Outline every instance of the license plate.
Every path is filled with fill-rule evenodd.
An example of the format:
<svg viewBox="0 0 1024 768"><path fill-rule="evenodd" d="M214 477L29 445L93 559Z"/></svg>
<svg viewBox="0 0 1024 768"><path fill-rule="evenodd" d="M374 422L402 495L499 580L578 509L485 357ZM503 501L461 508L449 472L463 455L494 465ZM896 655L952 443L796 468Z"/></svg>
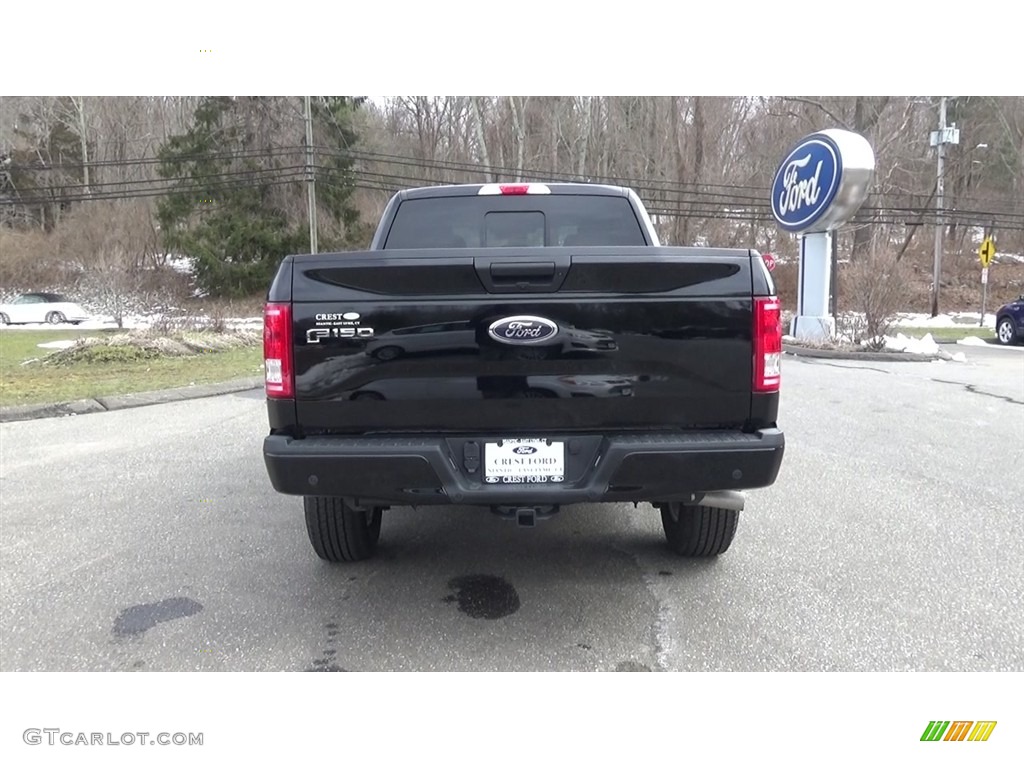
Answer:
<svg viewBox="0 0 1024 768"><path fill-rule="evenodd" d="M560 482L564 480L565 466L564 442L552 442L542 439L504 439L497 442L486 442L484 448L484 478L487 483L514 484Z"/></svg>

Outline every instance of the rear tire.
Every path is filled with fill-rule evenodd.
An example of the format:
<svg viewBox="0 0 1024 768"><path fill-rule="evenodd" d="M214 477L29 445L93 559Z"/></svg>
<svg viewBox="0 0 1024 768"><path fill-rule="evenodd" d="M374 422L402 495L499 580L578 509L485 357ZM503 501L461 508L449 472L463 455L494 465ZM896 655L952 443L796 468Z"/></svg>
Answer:
<svg viewBox="0 0 1024 768"><path fill-rule="evenodd" d="M688 506L675 502L660 504L664 530L669 547L679 555L690 557L714 557L727 551L732 542L737 528L739 515L738 511L700 505Z"/></svg>
<svg viewBox="0 0 1024 768"><path fill-rule="evenodd" d="M312 546L318 557L329 562L352 562L367 559L374 554L381 530L382 508L376 507L366 510L355 509L339 497L304 496L304 507L307 532Z"/></svg>
<svg viewBox="0 0 1024 768"><path fill-rule="evenodd" d="M4 313L0 313L0 325L10 325L10 320L8 316Z"/></svg>
<svg viewBox="0 0 1024 768"><path fill-rule="evenodd" d="M996 333L999 343L1003 345L1012 345L1015 340L1016 334L1013 320L1009 317L1004 317L999 320Z"/></svg>

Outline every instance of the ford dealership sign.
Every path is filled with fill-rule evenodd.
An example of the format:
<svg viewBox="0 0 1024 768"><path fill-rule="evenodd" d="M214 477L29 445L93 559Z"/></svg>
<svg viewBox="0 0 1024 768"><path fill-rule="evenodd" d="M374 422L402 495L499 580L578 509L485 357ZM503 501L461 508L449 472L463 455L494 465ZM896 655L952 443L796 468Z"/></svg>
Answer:
<svg viewBox="0 0 1024 768"><path fill-rule="evenodd" d="M795 231L807 229L826 212L834 197L842 171L841 158L833 142L824 137L811 137L802 141L785 159L777 172L772 191L772 206L775 217L784 228Z"/></svg>
<svg viewBox="0 0 1024 768"><path fill-rule="evenodd" d="M849 131L825 130L804 138L792 148L778 168L771 190L771 205L773 214L780 227L791 232L825 232L839 226L853 215L866 198L874 170L874 153L865 138Z"/></svg>

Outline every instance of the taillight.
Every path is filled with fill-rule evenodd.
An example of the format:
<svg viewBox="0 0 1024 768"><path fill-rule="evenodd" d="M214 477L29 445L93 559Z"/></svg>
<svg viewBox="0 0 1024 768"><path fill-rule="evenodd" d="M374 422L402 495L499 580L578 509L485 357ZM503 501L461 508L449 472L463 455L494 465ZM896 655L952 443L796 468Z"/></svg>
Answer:
<svg viewBox="0 0 1024 768"><path fill-rule="evenodd" d="M266 303L264 314L264 355L266 395L271 398L294 398L294 377L292 349L292 323L291 308L290 304Z"/></svg>
<svg viewBox="0 0 1024 768"><path fill-rule="evenodd" d="M780 304L776 297L754 297L753 318L753 392L774 392L779 390L782 343L781 313Z"/></svg>

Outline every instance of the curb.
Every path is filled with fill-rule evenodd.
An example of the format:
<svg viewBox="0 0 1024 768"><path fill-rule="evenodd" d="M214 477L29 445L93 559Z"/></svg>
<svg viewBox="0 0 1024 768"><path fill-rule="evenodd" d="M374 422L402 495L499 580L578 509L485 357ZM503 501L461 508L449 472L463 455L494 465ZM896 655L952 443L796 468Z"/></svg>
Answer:
<svg viewBox="0 0 1024 768"><path fill-rule="evenodd" d="M916 354L901 352L885 352L830 350L783 343L783 353L797 357L879 362L928 362L947 359L948 355L922 354Z"/></svg>
<svg viewBox="0 0 1024 768"><path fill-rule="evenodd" d="M103 412L203 398L258 389L264 386L264 379L253 377L224 382L130 394L106 396L62 403L0 407L0 422L10 422Z"/></svg>
<svg viewBox="0 0 1024 768"><path fill-rule="evenodd" d="M1005 350L1024 351L1024 344L1018 344L1004 345L993 339L986 339L986 345L972 344L964 344L962 339L955 342L960 346L977 349L986 349L990 348L995 349Z"/></svg>

